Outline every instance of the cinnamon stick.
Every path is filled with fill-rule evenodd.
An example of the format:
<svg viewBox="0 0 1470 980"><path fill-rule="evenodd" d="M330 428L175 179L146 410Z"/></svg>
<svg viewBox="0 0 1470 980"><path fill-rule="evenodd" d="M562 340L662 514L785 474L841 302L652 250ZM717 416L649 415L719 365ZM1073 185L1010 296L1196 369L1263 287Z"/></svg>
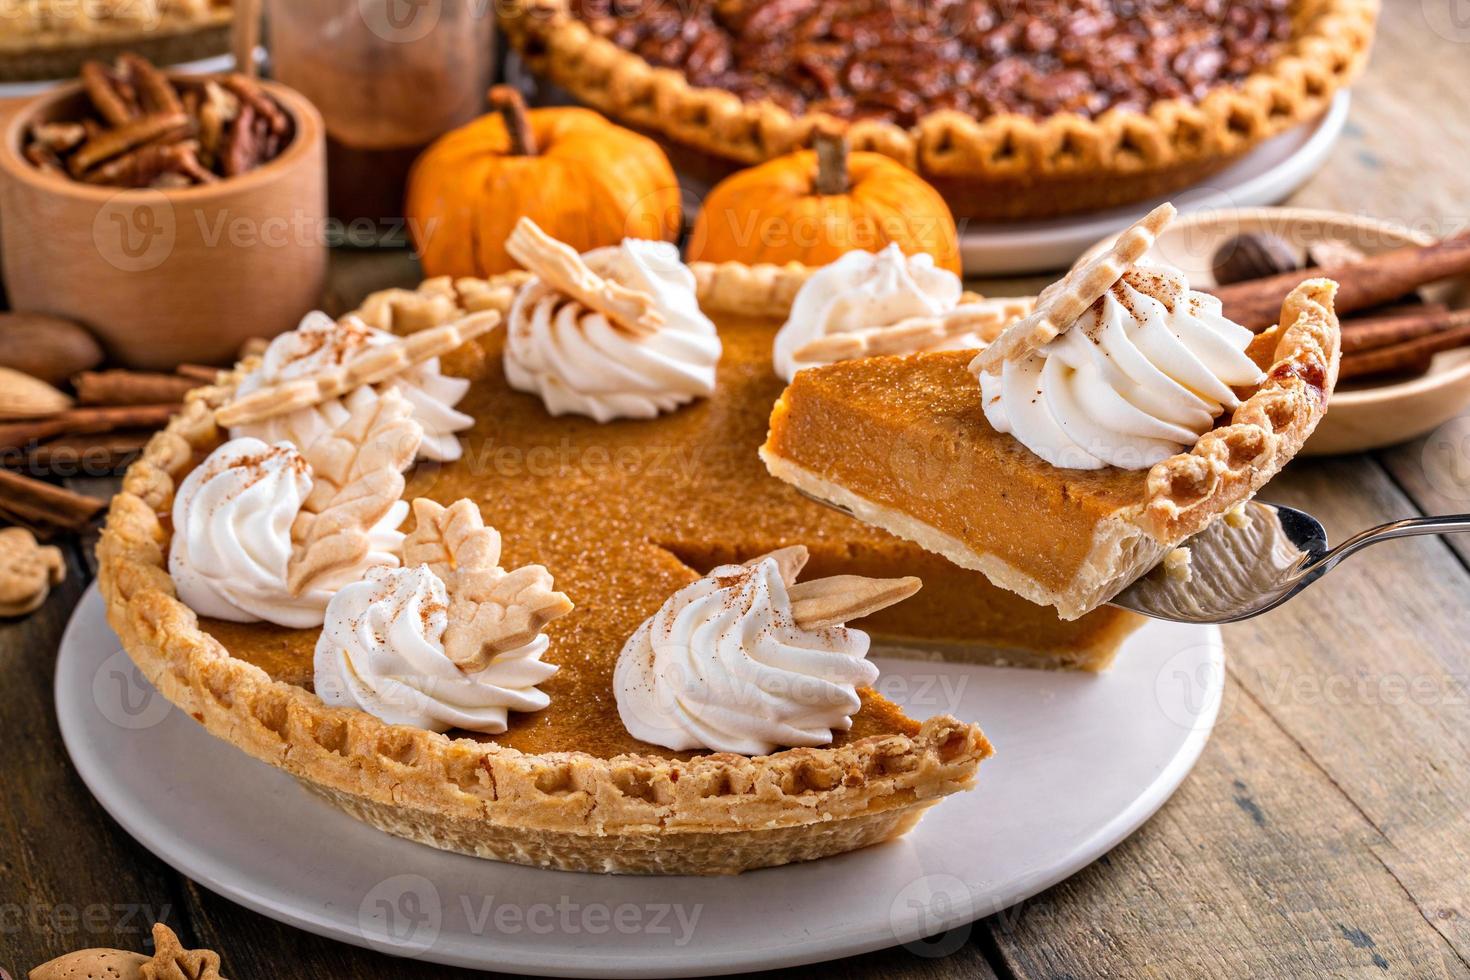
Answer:
<svg viewBox="0 0 1470 980"><path fill-rule="evenodd" d="M1269 328L1278 321L1282 301L1291 290L1308 278L1327 277L1340 283L1335 304L1339 316L1392 301L1427 283L1470 273L1470 232L1463 233L1428 246L1411 246L1369 257L1359 262L1323 269L1300 270L1215 288L1212 292L1222 300L1224 314L1236 322L1257 331Z"/></svg>
<svg viewBox="0 0 1470 980"><path fill-rule="evenodd" d="M131 464L142 450L151 434L147 432L131 430L122 432L64 436L32 447L26 455L26 466L32 475L44 474L55 476L100 476L112 474Z"/></svg>
<svg viewBox="0 0 1470 980"><path fill-rule="evenodd" d="M1434 355L1470 344L1470 323L1452 329L1375 349L1346 355L1342 359L1339 374L1340 381L1379 375L1399 373L1422 373L1427 370Z"/></svg>
<svg viewBox="0 0 1470 980"><path fill-rule="evenodd" d="M83 530L107 506L105 501L83 495L61 487L0 468L0 508L27 524L73 531Z"/></svg>
<svg viewBox="0 0 1470 980"><path fill-rule="evenodd" d="M1416 297L1402 302L1392 302L1371 307L1356 311L1343 319L1344 326L1363 320L1418 314L1449 313L1450 307L1444 302L1426 302Z"/></svg>
<svg viewBox="0 0 1470 980"><path fill-rule="evenodd" d="M175 368L177 376L191 380L197 384L210 385L215 383L221 372L221 368L205 365L186 363L182 363Z"/></svg>
<svg viewBox="0 0 1470 980"><path fill-rule="evenodd" d="M1446 311L1419 312L1342 321L1341 346L1344 355L1362 352L1399 344L1470 325L1470 309L1452 312Z"/></svg>
<svg viewBox="0 0 1470 980"><path fill-rule="evenodd" d="M199 386L197 381L177 375L114 369L115 370L81 372L71 379L79 404L93 406L129 406L171 403L181 401L186 393Z"/></svg>
<svg viewBox="0 0 1470 980"><path fill-rule="evenodd" d="M99 433L128 428L155 430L162 427L182 407L177 404L109 407L90 407L73 409L42 418L0 425L0 452L27 451L31 445L62 435Z"/></svg>

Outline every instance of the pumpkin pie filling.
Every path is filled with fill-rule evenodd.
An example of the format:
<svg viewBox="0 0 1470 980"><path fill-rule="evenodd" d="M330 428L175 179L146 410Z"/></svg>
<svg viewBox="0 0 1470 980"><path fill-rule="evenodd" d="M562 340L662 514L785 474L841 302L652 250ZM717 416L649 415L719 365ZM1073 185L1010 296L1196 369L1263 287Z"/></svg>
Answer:
<svg viewBox="0 0 1470 980"><path fill-rule="evenodd" d="M484 337L484 367L458 409L477 420L461 437L464 455L451 463L420 462L410 474L405 496L449 502L468 496L502 534L507 566L536 561L554 570L558 588L573 598L577 608L545 628L551 643L545 659L560 669L541 685L551 704L538 712L510 714L508 731L496 736L454 733L531 753L579 751L607 758L627 753L675 758L690 757L632 738L619 721L611 677L621 646L667 597L716 565L740 562L789 544L804 543L812 554L804 575L917 575L925 584L916 596L854 623L883 642L955 649L957 655L1030 666L1101 668L1141 620L1129 613L1107 608L1071 623L925 550L810 501L766 473L756 453L766 435L769 413L784 384L771 370L771 345L778 321L724 316L715 318L724 348L715 395L654 418L601 423L579 416L551 417L537 396L511 389L502 373L502 333ZM310 689L317 631L201 619L201 626L236 657L256 665L276 680ZM914 734L919 726L877 691L865 690L851 730L835 732L834 747L878 734Z"/></svg>
<svg viewBox="0 0 1470 980"><path fill-rule="evenodd" d="M853 361L799 373L773 412L767 452L846 487L861 486L863 496L882 506L898 509L996 556L1053 589L1065 589L1092 548L1093 530L1098 522L1142 497L1147 477L1145 470L1068 471L1036 466L1035 457L1009 435L996 432L984 416L981 389L967 369L974 352L945 351ZM873 446L889 447L887 465L873 465Z"/></svg>

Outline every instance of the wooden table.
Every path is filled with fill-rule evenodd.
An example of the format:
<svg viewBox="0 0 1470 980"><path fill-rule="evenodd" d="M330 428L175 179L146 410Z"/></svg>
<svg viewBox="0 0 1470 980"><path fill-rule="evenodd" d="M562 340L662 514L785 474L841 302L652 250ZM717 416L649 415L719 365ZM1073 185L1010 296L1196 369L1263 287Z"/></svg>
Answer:
<svg viewBox="0 0 1470 980"><path fill-rule="evenodd" d="M1225 631L1230 654L1225 706L1201 761L1173 799L1134 836L1084 872L1025 903L958 930L930 948L895 949L833 964L843 975L932 977L1253 976L1470 976L1470 539L1422 539L1381 546L1278 612ZM153 858L106 817L71 769L60 744L52 704L53 661L61 631L90 574L84 548L73 548L68 580L37 615L0 626L0 788L0 964L17 974L58 954L92 944L142 949L148 921L164 917L191 942L224 951L226 975L241 980L274 977L393 978L467 976L322 940L249 912L204 890ZM1470 197L1470 116L1462 93L1470 56L1470 27L1453 36L1453 0L1389 0L1373 67L1356 90L1349 128L1331 161L1292 203L1361 211L1442 232L1466 223ZM1322 517L1334 541L1366 526L1409 515L1470 510L1470 424L1429 439L1368 456L1295 462L1266 495ZM341 255L333 278L335 305L349 306L369 289L414 278L400 255Z"/></svg>

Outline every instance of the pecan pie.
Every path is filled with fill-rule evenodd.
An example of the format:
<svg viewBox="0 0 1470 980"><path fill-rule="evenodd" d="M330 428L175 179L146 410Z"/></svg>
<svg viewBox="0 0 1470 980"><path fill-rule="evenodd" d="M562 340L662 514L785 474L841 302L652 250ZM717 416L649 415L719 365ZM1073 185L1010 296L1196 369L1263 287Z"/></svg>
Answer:
<svg viewBox="0 0 1470 980"><path fill-rule="evenodd" d="M853 146L889 154L920 172L946 196L957 216L984 219L1045 216L1131 202L1200 180L1271 136L1320 114L1336 91L1355 77L1367 58L1378 0L1207 0L1061 3L1056 0L698 0L677 4L624 4L614 0L531 0L501 16L509 35L533 68L580 99L618 118L661 135L706 169L758 162L804 144L817 120L831 117L849 124Z"/></svg>
<svg viewBox="0 0 1470 980"><path fill-rule="evenodd" d="M89 59L111 60L124 51L135 51L164 66L221 54L228 50L233 0L0 0L0 21L6 28L0 35L0 81L61 78L71 76Z"/></svg>

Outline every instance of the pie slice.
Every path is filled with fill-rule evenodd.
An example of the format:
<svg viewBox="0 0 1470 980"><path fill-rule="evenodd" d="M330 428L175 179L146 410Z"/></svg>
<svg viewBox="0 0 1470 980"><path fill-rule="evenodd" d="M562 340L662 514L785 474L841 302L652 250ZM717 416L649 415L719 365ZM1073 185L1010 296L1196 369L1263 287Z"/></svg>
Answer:
<svg viewBox="0 0 1470 980"><path fill-rule="evenodd" d="M1181 287L1175 274L1139 263L1172 211L1167 205L1121 236L1115 247L1044 292L1034 312L1013 324L982 354L960 351L854 360L801 371L778 400L761 454L771 474L884 530L921 545L1070 620L1097 609L1184 540L1250 497L1291 459L1322 417L1336 380L1340 333L1332 305L1336 284L1322 279L1306 281L1284 301L1279 325L1253 338L1217 315L1217 302ZM1247 357L1249 383L1227 388L1217 379L1188 376L1184 384L1139 362L1140 350L1163 360L1182 378L1192 369L1163 348L1193 327L1181 318L1210 323L1208 345L1227 335L1241 340L1233 354L1212 348L1204 360ZM1198 434L1180 428L1176 404L1201 426Z"/></svg>

